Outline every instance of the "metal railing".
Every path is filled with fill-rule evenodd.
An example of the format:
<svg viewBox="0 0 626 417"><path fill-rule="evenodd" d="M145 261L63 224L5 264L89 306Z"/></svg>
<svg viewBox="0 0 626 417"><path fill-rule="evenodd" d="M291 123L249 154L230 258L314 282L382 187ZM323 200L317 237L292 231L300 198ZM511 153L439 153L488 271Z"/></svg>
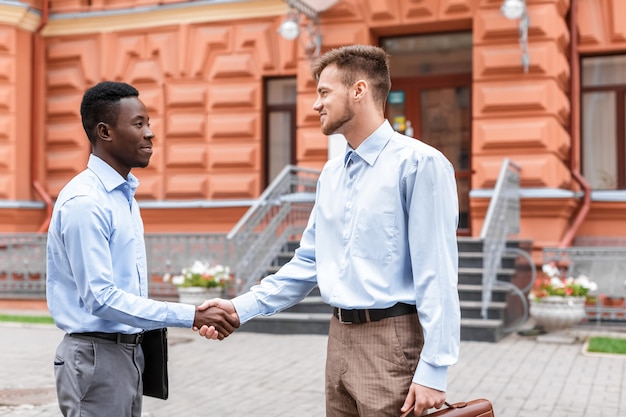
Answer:
<svg viewBox="0 0 626 417"><path fill-rule="evenodd" d="M272 261L288 241L299 238L306 225L315 200L317 181L321 172L289 165L285 167L277 177L235 226L227 236L228 241L234 246L234 260L233 267L236 272L236 293L241 293L246 291L263 277Z"/></svg>
<svg viewBox="0 0 626 417"><path fill-rule="evenodd" d="M20 234L0 234L0 294L14 294L21 297L28 298L42 297L45 293L46 259L46 233L24 233Z"/></svg>
<svg viewBox="0 0 626 417"><path fill-rule="evenodd" d="M146 234L145 237L148 271L150 279L149 290L151 297L158 298L176 298L178 294L176 287L169 282L162 281L165 274L178 275L183 268L191 266L196 259L212 264L232 265L233 259L233 247L227 240L225 234L209 234L205 233L191 234L187 233L171 234Z"/></svg>
<svg viewBox="0 0 626 417"><path fill-rule="evenodd" d="M235 278L234 295L244 292L261 279L280 250L289 240L299 238L305 227L314 202L319 171L290 166L286 166L283 170L228 234L194 233L166 233L145 235L150 295L157 298L173 298L177 296L176 287L162 279L165 274L178 274L183 267L190 266L195 259L230 266ZM45 296L46 256L47 233L21 233L17 234L0 234L0 296L20 298L40 298Z"/></svg>
<svg viewBox="0 0 626 417"><path fill-rule="evenodd" d="M506 157L502 164L479 238L483 241L483 263L481 317L486 318L488 309L492 299L492 292L495 286L504 287L519 297L524 311L522 323L528 315L528 307L525 294L530 288L535 279L536 272L534 266L531 269L531 279L527 287L522 289L513 284L497 280L497 273L501 265L502 256L508 253L513 253L524 257L529 261L529 265L533 265L532 259L528 253L518 248L507 248L507 240L519 234L520 220L520 168Z"/></svg>
<svg viewBox="0 0 626 417"><path fill-rule="evenodd" d="M591 299L595 298L596 302L586 304L587 319L596 320L599 325L602 321L626 321L626 308L623 303L626 298L626 247L586 247L580 246L564 248L547 247L543 248L543 263L548 264L552 263L564 271L564 276L571 277L586 276L597 284L598 289L589 295Z"/></svg>
<svg viewBox="0 0 626 417"><path fill-rule="evenodd" d="M147 257L150 294L158 298L177 297L176 287L162 279L165 274L176 274L197 259L228 265L232 260L232 246L227 241L224 234L147 234L145 238ZM41 298L45 296L46 260L46 251L47 233L22 233L20 234L0 234L0 294L5 297L18 298Z"/></svg>

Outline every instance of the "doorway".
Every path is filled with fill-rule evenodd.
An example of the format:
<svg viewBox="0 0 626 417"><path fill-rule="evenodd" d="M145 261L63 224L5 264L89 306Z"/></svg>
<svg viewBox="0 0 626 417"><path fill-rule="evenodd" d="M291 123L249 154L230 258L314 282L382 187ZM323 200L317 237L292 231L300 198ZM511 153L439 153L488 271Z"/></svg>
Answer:
<svg viewBox="0 0 626 417"><path fill-rule="evenodd" d="M469 192L471 187L471 90L472 79L471 68L472 41L470 32L420 35L398 37L382 39L382 46L390 55L392 87L386 108L386 117L397 131L419 139L441 151L453 163L457 183L459 203L459 235L471 235L470 222Z"/></svg>

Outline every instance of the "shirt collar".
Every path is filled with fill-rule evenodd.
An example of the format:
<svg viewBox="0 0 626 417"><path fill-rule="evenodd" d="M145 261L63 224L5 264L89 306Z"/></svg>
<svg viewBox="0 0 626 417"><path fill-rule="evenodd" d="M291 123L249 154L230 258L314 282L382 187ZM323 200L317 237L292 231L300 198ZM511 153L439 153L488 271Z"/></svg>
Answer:
<svg viewBox="0 0 626 417"><path fill-rule="evenodd" d="M139 183L138 179L131 173L128 174L128 179L126 180L105 161L93 154L90 154L87 166L100 180L108 192L109 192L127 182L130 187L130 189L134 191L137 187Z"/></svg>
<svg viewBox="0 0 626 417"><path fill-rule="evenodd" d="M352 153L356 153L361 158L371 166L373 166L376 160L386 145L393 135L394 131L388 120L385 120L378 129L371 134L356 150L352 149L349 144L346 144L346 153L344 157L344 166L347 166L348 162L352 158Z"/></svg>

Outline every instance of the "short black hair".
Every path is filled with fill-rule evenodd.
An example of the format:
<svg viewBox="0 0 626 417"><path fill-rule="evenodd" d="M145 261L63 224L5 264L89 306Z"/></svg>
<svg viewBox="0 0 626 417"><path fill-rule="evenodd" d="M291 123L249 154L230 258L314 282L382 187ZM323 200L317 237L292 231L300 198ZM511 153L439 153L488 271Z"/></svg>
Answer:
<svg viewBox="0 0 626 417"><path fill-rule="evenodd" d="M101 122L116 126L119 111L120 99L128 97L138 97L139 93L137 89L126 83L122 82L104 81L93 86L86 91L82 99L80 110L83 127L92 145L96 143L95 127Z"/></svg>

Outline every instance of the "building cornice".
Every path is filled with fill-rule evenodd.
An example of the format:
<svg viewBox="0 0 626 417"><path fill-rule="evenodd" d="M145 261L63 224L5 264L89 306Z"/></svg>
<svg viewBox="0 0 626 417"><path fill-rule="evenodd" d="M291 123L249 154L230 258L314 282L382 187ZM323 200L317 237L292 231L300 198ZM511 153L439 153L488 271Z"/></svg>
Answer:
<svg viewBox="0 0 626 417"><path fill-rule="evenodd" d="M0 0L0 24L4 24L26 30L32 32L36 30L41 20L41 15L39 11L31 8L28 4L17 1Z"/></svg>
<svg viewBox="0 0 626 417"><path fill-rule="evenodd" d="M45 37L110 32L199 23L240 20L245 19L279 16L285 13L286 7L284 0L228 1L217 1L206 0L129 9L76 13L52 14L42 33Z"/></svg>

